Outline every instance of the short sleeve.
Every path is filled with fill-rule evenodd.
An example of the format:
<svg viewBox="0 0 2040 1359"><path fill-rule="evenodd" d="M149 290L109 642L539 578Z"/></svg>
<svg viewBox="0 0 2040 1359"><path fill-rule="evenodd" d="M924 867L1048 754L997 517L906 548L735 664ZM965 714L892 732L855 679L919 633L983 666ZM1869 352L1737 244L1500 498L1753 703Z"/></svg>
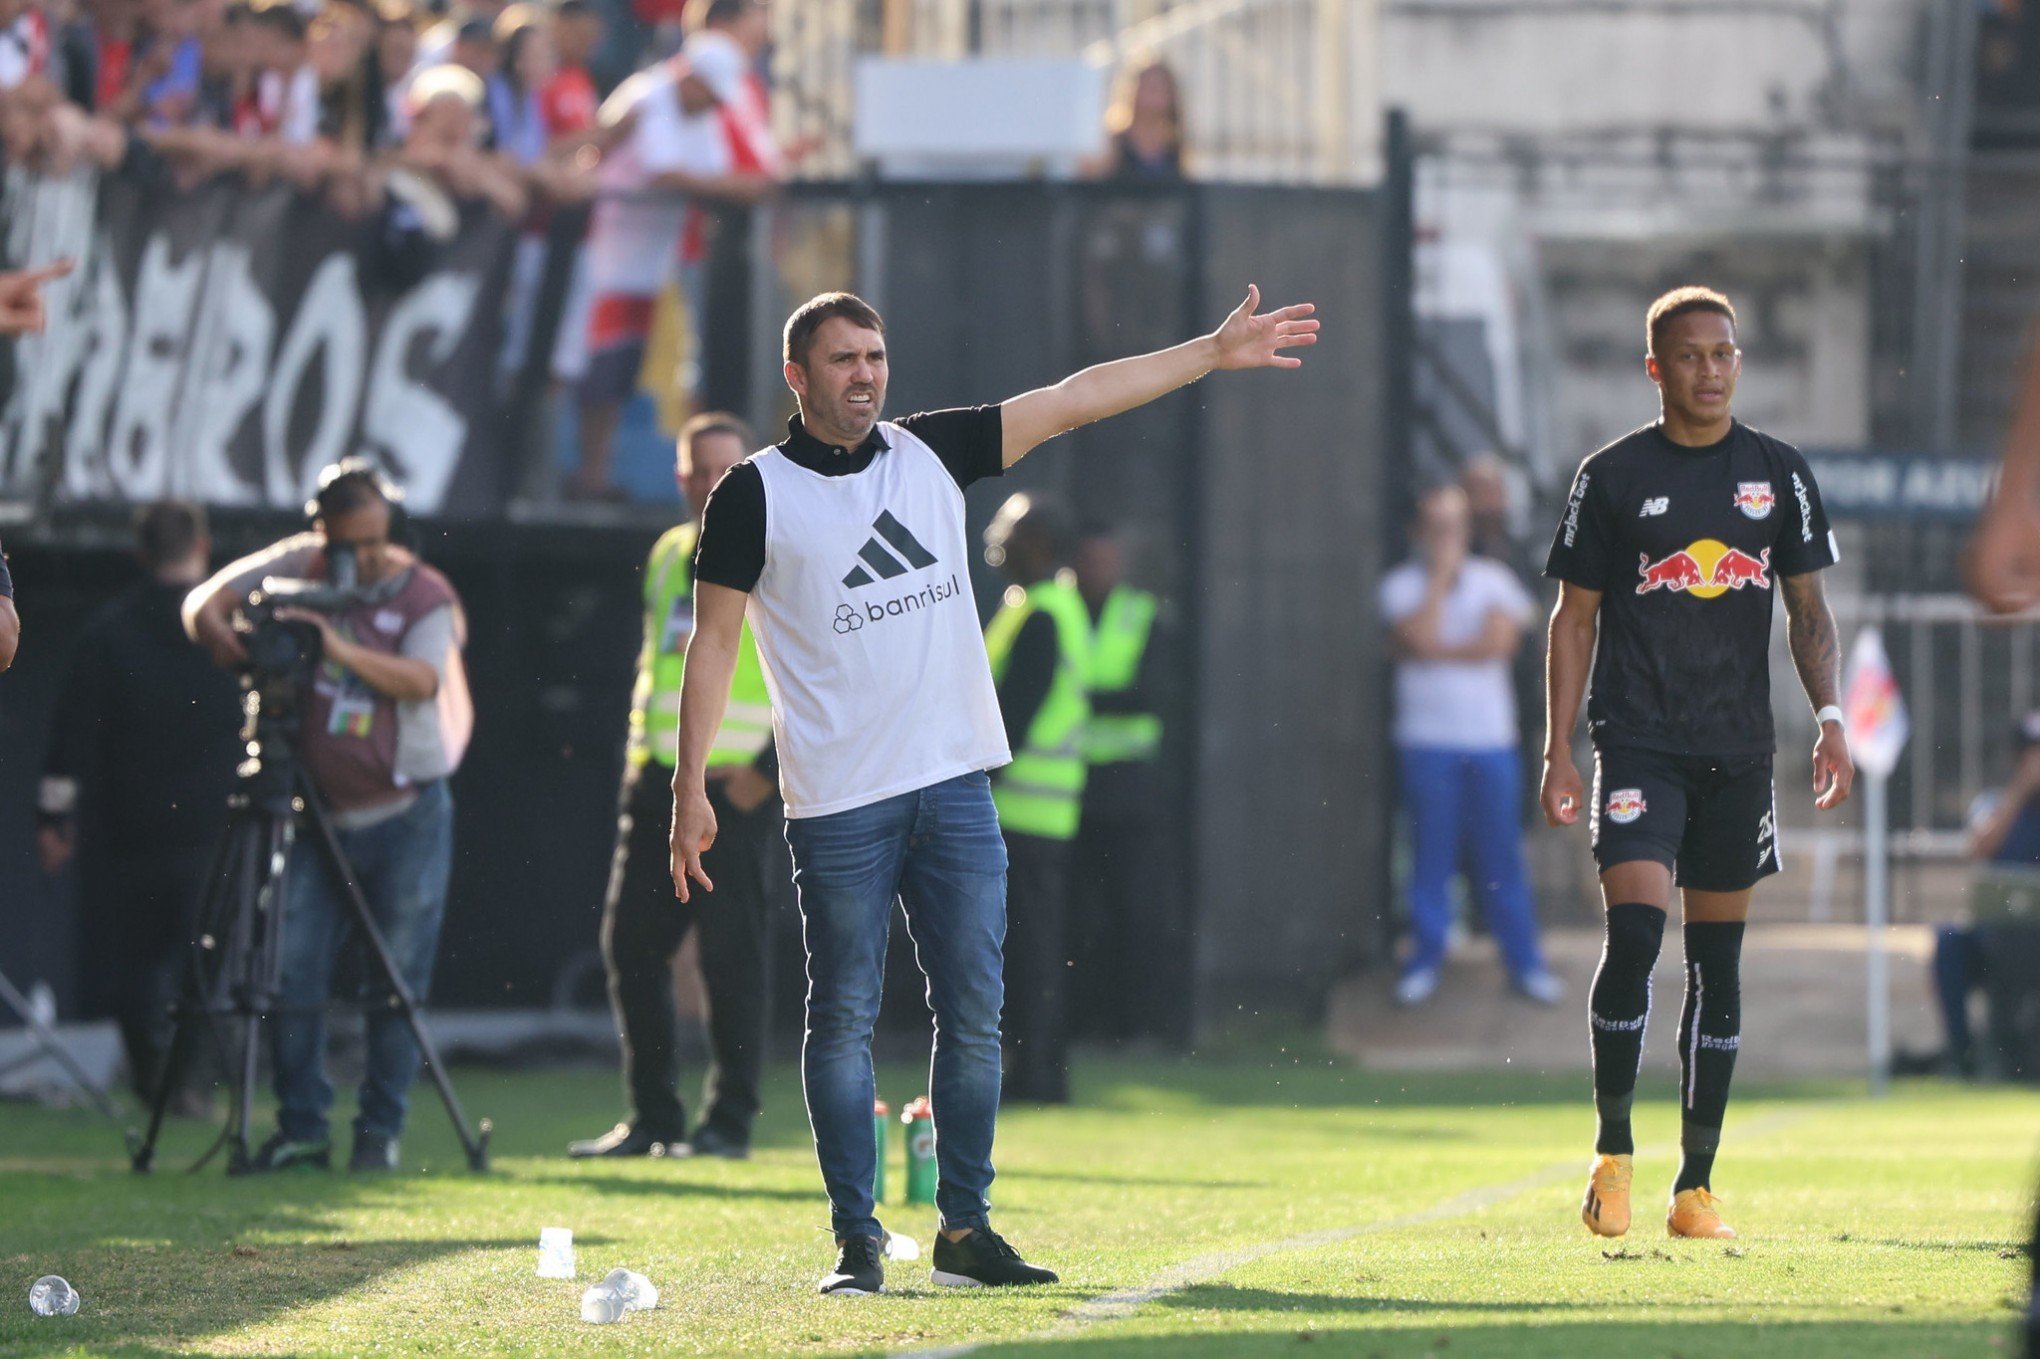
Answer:
<svg viewBox="0 0 2040 1359"><path fill-rule="evenodd" d="M1606 506L1605 474L1594 468L1591 458L1579 468L1548 555L1545 570L1547 576L1594 591L1604 591L1614 573L1614 542Z"/></svg>
<svg viewBox="0 0 2040 1359"><path fill-rule="evenodd" d="M735 41L719 34L704 32L689 40L684 50L690 71L706 85L720 104L731 104L739 97L750 68L743 48Z"/></svg>
<svg viewBox="0 0 2040 1359"><path fill-rule="evenodd" d="M1412 614L1422 602L1423 580L1420 574L1405 565L1388 573L1383 579L1379 588L1380 607L1384 620L1391 625L1399 623Z"/></svg>
<svg viewBox="0 0 2040 1359"><path fill-rule="evenodd" d="M1834 565L1839 559L1838 546L1827 517L1814 476L1802 453L1787 445L1783 450L1788 480L1779 497L1783 512L1772 562L1779 575L1802 575Z"/></svg>
<svg viewBox="0 0 2040 1359"><path fill-rule="evenodd" d="M704 506L702 527L694 559L694 579L749 593L755 589L765 565L766 505L762 474L753 463L746 461L731 468L718 483Z"/></svg>
<svg viewBox="0 0 2040 1359"><path fill-rule="evenodd" d="M1503 563L1490 560L1484 563L1483 573L1487 608L1501 612L1519 624L1527 624L1533 620L1536 609L1535 602L1514 571Z"/></svg>
<svg viewBox="0 0 2040 1359"><path fill-rule="evenodd" d="M996 405L946 409L909 415L896 423L925 442L937 455L960 487L967 488L977 480L1003 475L1003 427L1002 406Z"/></svg>

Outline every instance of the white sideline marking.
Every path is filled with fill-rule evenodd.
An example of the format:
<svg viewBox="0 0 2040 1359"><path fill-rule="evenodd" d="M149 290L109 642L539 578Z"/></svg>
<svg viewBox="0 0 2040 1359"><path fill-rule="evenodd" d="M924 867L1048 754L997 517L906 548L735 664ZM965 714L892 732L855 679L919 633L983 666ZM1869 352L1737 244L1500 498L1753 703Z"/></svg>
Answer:
<svg viewBox="0 0 2040 1359"><path fill-rule="evenodd" d="M1218 1279L1237 1269L1271 1256L1336 1244L1362 1236L1443 1220L1493 1207L1518 1195L1572 1178L1582 1170L1576 1157L1511 1181L1477 1187L1415 1212L1213 1252L1164 1269L1143 1287L1106 1294L1076 1306L1054 1325L1023 1335L898 1352L895 1359L960 1359L992 1344L1020 1344L1065 1338L1090 1325L1122 1318L1170 1293ZM1804 1116L1797 1113L1778 1113L1737 1129L1739 1142L1774 1132ZM1650 1154L1663 1155L1664 1148L1650 1148Z"/></svg>

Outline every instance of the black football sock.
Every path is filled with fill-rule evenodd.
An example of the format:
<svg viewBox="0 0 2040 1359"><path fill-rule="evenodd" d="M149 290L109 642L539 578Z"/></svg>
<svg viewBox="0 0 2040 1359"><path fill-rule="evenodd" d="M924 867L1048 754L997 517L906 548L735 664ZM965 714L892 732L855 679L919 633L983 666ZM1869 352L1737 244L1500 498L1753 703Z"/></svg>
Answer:
<svg viewBox="0 0 2040 1359"><path fill-rule="evenodd" d="M1682 1162L1673 1192L1709 1186L1740 1040L1739 958L1746 925L1741 922L1700 922L1684 926L1686 989L1679 1034L1682 1075Z"/></svg>
<svg viewBox="0 0 2040 1359"><path fill-rule="evenodd" d="M1589 995L1593 1076L1598 1124L1595 1148L1598 1154L1634 1154L1631 1109L1642 1053L1651 995L1651 975L1660 950L1666 915L1662 909L1643 903L1618 903L1607 907L1604 951Z"/></svg>

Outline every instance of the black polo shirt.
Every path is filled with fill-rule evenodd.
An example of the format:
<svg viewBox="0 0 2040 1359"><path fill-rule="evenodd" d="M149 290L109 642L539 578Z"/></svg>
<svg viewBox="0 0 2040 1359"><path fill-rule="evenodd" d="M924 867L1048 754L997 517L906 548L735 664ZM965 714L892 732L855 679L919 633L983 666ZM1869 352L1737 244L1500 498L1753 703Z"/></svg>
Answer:
<svg viewBox="0 0 2040 1359"><path fill-rule="evenodd" d="M755 589L766 562L766 499L762 475L748 458L723 476L704 507L694 563L694 578L748 593ZM894 422L927 444L962 489L1003 472L1003 427L1001 406L989 405L912 414ZM808 432L797 414L788 419L788 437L775 447L796 464L825 476L847 476L862 473L891 448L877 426L855 451L827 444Z"/></svg>

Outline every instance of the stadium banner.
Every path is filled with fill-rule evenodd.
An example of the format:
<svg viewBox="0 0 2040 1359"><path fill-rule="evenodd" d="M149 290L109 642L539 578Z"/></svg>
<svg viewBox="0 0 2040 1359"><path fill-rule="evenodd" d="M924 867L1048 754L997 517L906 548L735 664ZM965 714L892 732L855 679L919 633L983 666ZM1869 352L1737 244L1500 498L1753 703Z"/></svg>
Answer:
<svg viewBox="0 0 2040 1359"><path fill-rule="evenodd" d="M223 176L187 189L118 175L33 176L16 168L0 187L0 214L10 268L72 256L79 268L45 290L50 316L45 334L20 338L0 375L0 501L80 506L182 496L217 506L300 509L314 489L318 469L347 454L373 455L398 480L415 512L466 519L498 514L506 492L496 368L514 228L489 212L468 211L453 236L438 242L393 234L383 213L351 220L284 184L257 186Z"/></svg>

